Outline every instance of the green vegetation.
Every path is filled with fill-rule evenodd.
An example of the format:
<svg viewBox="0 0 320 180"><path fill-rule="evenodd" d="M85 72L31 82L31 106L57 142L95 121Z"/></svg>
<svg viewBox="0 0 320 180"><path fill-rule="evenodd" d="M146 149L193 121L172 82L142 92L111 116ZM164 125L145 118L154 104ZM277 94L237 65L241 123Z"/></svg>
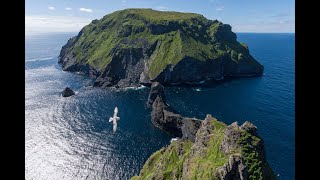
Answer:
<svg viewBox="0 0 320 180"><path fill-rule="evenodd" d="M263 160L264 156L263 147L263 142L259 137L237 127L238 128L233 129L240 133L236 142L239 146L235 148L229 153L225 154L220 150L222 141L223 141L227 126L222 122L209 116L211 124L201 125L204 126L197 131L197 139L194 143L189 141L183 140L174 141L167 147L165 147L154 153L145 163L139 175L131 178L131 180L140 179L146 180L153 179L202 179L206 180L219 179L220 175L219 169L227 164L228 160L231 155L242 156L244 160L245 165L248 169L248 176L250 180L277 179L267 162Z"/></svg>
<svg viewBox="0 0 320 180"><path fill-rule="evenodd" d="M143 169L140 174L143 180L144 179L152 179L152 177L162 177L165 179L169 179L172 177L181 178L182 176L182 172L183 164L188 156L189 155L192 143L190 141L187 141L183 142L174 142L166 149L162 148L162 149L154 153L147 161L143 167ZM182 152L178 152L181 150L182 148Z"/></svg>
<svg viewBox="0 0 320 180"><path fill-rule="evenodd" d="M231 31L231 27L218 21L209 20L200 14L175 12L166 12L149 9L127 9L116 11L103 17L102 19L93 21L82 29L77 37L70 41L70 48L68 51L75 55L78 64L88 64L93 68L99 71L103 71L116 55L120 53L122 49L131 48L138 49L149 48L147 56L149 60L149 75L152 80L169 65L175 65L185 57L189 57L195 60L204 61L211 59L216 59L227 54L236 62L240 61L249 57L249 52L247 47L236 41L236 35ZM142 41L148 43L147 47ZM252 57L250 60L255 61Z"/></svg>
<svg viewBox="0 0 320 180"><path fill-rule="evenodd" d="M246 131L241 131L241 136L239 140L238 139L238 144L240 144L241 150L242 155L243 153L245 164L248 168L249 179L252 180L272 179L276 179L276 178L268 163L266 162L262 162L259 152L260 152L259 148L261 148L261 139L258 137L251 134ZM266 171L263 175L263 169L266 168Z"/></svg>
<svg viewBox="0 0 320 180"><path fill-rule="evenodd" d="M220 148L221 142L223 138L223 132L226 126L225 124L216 120L213 120L212 122L214 126L214 130L210 137L207 148L205 148L205 153L201 154L202 153L194 155L196 156L189 157L190 159L188 166L189 168L189 172L188 176L192 178L193 179L212 179L217 178L216 174L217 170L217 168L222 166L227 162L228 158L228 156L224 154L220 151Z"/></svg>
<svg viewBox="0 0 320 180"><path fill-rule="evenodd" d="M183 168L185 165L188 169L188 174L185 174L192 179L213 179L217 177L215 174L218 167L222 166L227 162L228 156L224 154L220 151L220 145L223 138L223 132L226 126L224 123L220 122L215 119L211 122L214 126L214 130L209 139L207 146L202 148L199 152L192 142L188 141L175 141L171 143L171 145L166 148L163 148L153 154L146 162L141 171L140 176L143 179L152 179L156 177L156 179L181 179L183 174ZM140 177L136 176L131 179L137 179ZM193 147L195 152L192 152Z"/></svg>

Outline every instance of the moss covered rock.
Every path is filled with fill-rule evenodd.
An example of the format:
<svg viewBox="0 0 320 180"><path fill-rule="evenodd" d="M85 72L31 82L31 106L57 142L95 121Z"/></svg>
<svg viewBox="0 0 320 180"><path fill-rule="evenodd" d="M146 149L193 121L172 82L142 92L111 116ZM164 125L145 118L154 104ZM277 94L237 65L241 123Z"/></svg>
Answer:
<svg viewBox="0 0 320 180"><path fill-rule="evenodd" d="M250 54L247 45L240 43L236 40L236 34L231 31L231 26L220 22L216 20L209 20L200 14L175 12L166 12L149 9L125 9L108 14L99 20L95 20L81 30L78 35L70 39L65 46L61 49L59 62L62 66L63 70L72 71L76 71L96 77L95 86L129 86L141 84L148 84L152 81L158 81L163 84L184 83L196 83L200 81L212 79L220 80L225 76L261 75L263 71L263 66L256 61Z"/></svg>
<svg viewBox="0 0 320 180"><path fill-rule="evenodd" d="M132 179L211 179L223 179L227 180L240 179L244 180L248 179L252 180L259 179L276 179L276 177L265 159L265 155L263 141L255 132L255 126L248 122L239 127L236 122L228 126L209 115L207 115L206 119L202 122L201 126L197 132L195 141L185 140L181 139L173 142L168 146L163 148L151 155L144 165L139 175L133 177Z"/></svg>

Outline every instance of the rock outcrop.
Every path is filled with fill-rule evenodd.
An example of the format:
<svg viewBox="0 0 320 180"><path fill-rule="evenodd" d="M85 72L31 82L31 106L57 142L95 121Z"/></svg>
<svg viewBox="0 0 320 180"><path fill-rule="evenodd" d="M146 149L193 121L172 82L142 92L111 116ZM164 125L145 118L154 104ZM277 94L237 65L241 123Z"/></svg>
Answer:
<svg viewBox="0 0 320 180"><path fill-rule="evenodd" d="M151 86L151 91L150 89L149 97L147 102L147 106L152 107L151 118L152 123L156 126L162 129L172 135L179 138L188 139L194 141L196 133L201 123L199 119L193 118L184 117L179 114L171 107L166 104L165 96L164 91L164 87L158 82L153 82Z"/></svg>
<svg viewBox="0 0 320 180"><path fill-rule="evenodd" d="M63 70L75 72L80 72L91 76L95 78L94 86L107 87L112 86L123 87L143 85L150 85L153 81L157 81L164 85L184 83L197 83L201 81L212 80L219 80L226 76L254 76L263 74L263 66L254 59L250 54L247 45L238 42L236 34L231 31L231 26L220 22L216 20L209 20L200 14L175 12L166 12L149 9L125 9L108 14L99 20L95 20L81 30L78 35L70 39L62 48L59 57L59 61Z"/></svg>
<svg viewBox="0 0 320 180"><path fill-rule="evenodd" d="M152 83L148 98L147 105L148 107L152 107L152 105L158 96L161 100L162 98L163 103L166 104L165 99L164 91L164 87L158 82L153 82L155 83Z"/></svg>
<svg viewBox="0 0 320 180"><path fill-rule="evenodd" d="M248 178L248 170L244 163L244 161L242 155L230 155L229 158L228 162L225 165L218 169L218 177L219 179L228 180L247 180Z"/></svg>
<svg viewBox="0 0 320 180"><path fill-rule="evenodd" d="M68 97L76 94L75 93L72 89L71 89L68 87L67 87L61 92L63 97Z"/></svg>
<svg viewBox="0 0 320 180"><path fill-rule="evenodd" d="M168 146L163 148L151 155L144 165L138 176L132 177L132 180L137 179L206 179L235 180L248 180L257 179L270 180L277 179L269 165L265 160L264 146L261 138L256 135L254 130L256 127L247 121L240 127L236 122L228 126L210 115L208 115L202 122L196 134L194 142L187 139L181 139L174 141Z"/></svg>

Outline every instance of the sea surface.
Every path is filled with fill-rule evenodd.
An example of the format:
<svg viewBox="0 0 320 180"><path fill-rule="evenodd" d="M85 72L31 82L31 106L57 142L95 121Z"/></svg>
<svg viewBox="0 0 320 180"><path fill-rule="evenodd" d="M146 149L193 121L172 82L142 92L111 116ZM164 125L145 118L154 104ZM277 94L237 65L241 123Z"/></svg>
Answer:
<svg viewBox="0 0 320 180"><path fill-rule="evenodd" d="M92 79L81 75L63 71L57 63L60 50L69 38L73 37L77 33L59 33L52 34L26 35L25 44L25 180L40 180L47 179L51 180L74 179L128 179L132 176L138 174L144 163L151 154L162 147L168 145L172 137L153 126L150 120L150 111L145 105L148 96L149 88L129 89L120 91L111 89L106 90L91 87ZM209 87L167 87L165 91L167 98L168 104L176 108L182 115L204 119L207 114L211 114L220 120L228 124L236 121L240 124L247 120L255 124L258 128L258 132L264 140L266 149L267 159L279 179L295 180L295 86L295 34L281 34L237 33L238 40L247 44L252 55L265 66L265 71L263 77L251 77L231 79ZM114 106L118 106L120 118L116 134L112 132L112 123L108 122L109 117L113 115ZM68 86L75 90L77 95L67 98L61 97L60 92Z"/></svg>

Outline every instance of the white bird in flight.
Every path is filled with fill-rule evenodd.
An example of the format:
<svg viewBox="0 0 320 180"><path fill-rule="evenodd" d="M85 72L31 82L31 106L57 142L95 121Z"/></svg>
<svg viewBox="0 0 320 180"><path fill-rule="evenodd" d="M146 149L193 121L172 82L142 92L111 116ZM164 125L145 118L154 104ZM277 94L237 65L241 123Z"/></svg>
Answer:
<svg viewBox="0 0 320 180"><path fill-rule="evenodd" d="M117 128L117 121L120 120L120 117L117 117L118 109L119 108L115 107L114 112L114 113L113 117L111 117L109 118L109 122L113 122L113 132L115 132Z"/></svg>

